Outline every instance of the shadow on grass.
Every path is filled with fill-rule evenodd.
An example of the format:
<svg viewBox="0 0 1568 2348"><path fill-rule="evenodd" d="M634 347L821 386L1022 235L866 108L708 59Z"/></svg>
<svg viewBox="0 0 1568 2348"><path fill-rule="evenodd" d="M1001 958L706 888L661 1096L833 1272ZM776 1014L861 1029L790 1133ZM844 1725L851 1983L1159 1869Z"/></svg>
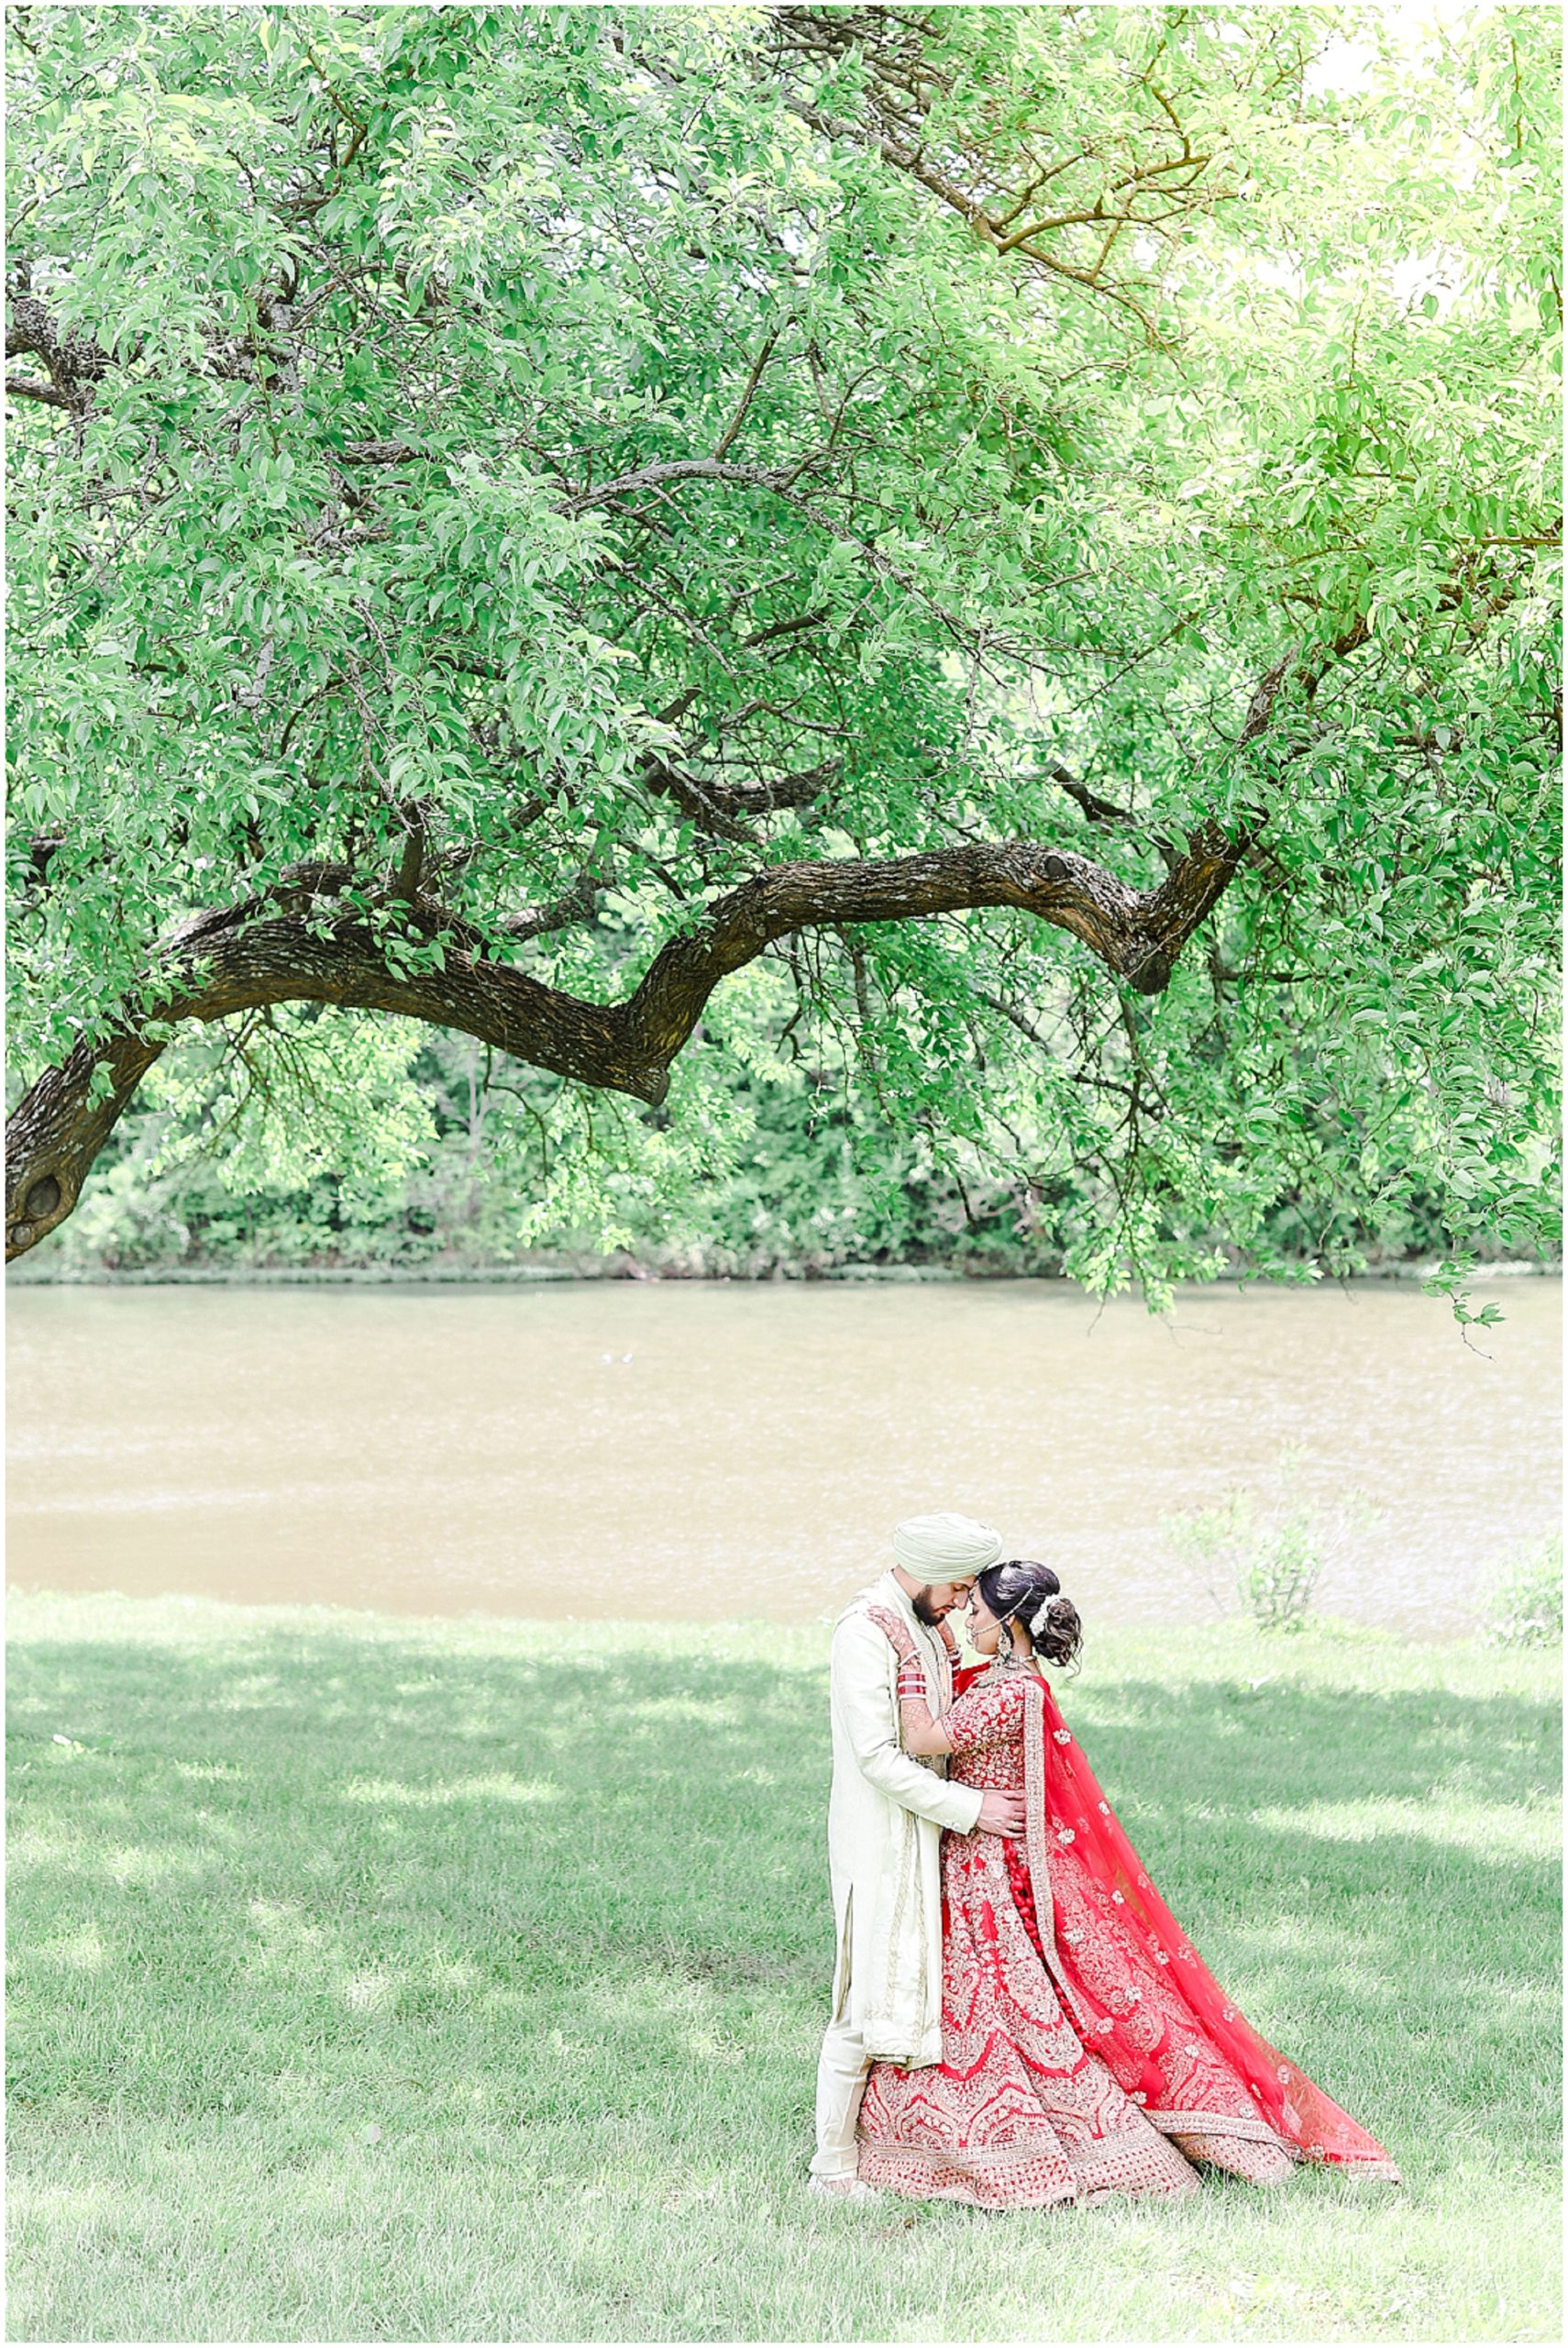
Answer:
<svg viewBox="0 0 1568 2348"><path fill-rule="evenodd" d="M312 2105L373 2074L445 2100L462 2091L544 2126L620 2113L711 2131L717 2111L783 2176L801 2158L832 1956L823 1842L828 1764L824 1675L746 1656L524 1657L390 1636L259 1628L181 1647L114 1642L26 1645L13 1664L12 2092L20 2106L126 2114ZM1184 1683L1111 1681L1063 1700L1146 1863L1198 1945L1260 2026L1389 2143L1409 2173L1463 2144L1509 2166L1540 2154L1551 2126L1555 1873L1528 1831L1555 1767L1554 1709L1521 1697L1356 1693L1211 1678Z"/></svg>

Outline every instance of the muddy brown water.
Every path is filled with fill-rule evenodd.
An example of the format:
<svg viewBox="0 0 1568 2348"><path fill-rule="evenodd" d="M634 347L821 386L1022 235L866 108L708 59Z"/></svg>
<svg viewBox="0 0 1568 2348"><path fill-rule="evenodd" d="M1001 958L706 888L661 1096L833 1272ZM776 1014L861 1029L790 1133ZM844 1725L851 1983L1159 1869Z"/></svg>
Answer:
<svg viewBox="0 0 1568 2348"><path fill-rule="evenodd" d="M9 1295L10 1582L25 1587L314 1601L402 1611L813 1621L887 1562L886 1534L900 1513L955 1506L997 1522L1012 1551L1051 1558L1088 1621L1212 1619L1228 1599L1222 1577L1170 1549L1163 1523L1242 1483L1268 1495L1282 1453L1296 1452L1297 1487L1324 1512L1354 1487L1379 1514L1336 1538L1317 1600L1325 1610L1433 1637L1459 1628L1507 1555L1553 1528L1558 1506L1560 1281L1521 1278L1489 1285L1507 1319L1466 1346L1443 1304L1405 1286L1188 1291L1168 1320L1043 1283L765 1286L633 1282L488 1289L17 1288Z"/></svg>

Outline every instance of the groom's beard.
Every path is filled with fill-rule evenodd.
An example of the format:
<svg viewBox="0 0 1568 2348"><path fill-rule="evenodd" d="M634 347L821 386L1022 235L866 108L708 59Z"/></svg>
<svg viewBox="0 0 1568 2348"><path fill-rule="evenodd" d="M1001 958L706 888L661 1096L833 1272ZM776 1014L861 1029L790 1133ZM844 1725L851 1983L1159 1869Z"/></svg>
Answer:
<svg viewBox="0 0 1568 2348"><path fill-rule="evenodd" d="M932 1598L932 1586L926 1584L911 1600L912 1609L919 1620L933 1629L939 1628L944 1615L934 1608Z"/></svg>

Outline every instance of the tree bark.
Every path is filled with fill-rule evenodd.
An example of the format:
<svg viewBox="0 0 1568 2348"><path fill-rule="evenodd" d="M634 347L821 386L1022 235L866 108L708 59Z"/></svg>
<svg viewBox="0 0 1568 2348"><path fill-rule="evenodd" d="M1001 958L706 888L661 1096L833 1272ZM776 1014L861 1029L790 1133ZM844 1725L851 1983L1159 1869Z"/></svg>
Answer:
<svg viewBox="0 0 1568 2348"><path fill-rule="evenodd" d="M1079 937L1119 980L1145 994L1163 991L1181 947L1228 884L1242 852L1212 826L1154 892L1138 892L1088 859L1033 841L973 846L881 861L808 861L770 867L702 911L694 927L658 952L632 995L618 1004L591 1004L492 958L469 924L420 899L410 937L444 936L443 968L401 972L389 963L387 944L359 917L330 919L330 899L293 889L282 901L259 900L189 923L161 956L151 1007L95 1043L84 1043L33 1083L7 1125L6 1258L25 1253L71 1215L103 1144L174 1027L292 1001L381 1010L458 1030L528 1063L655 1104L666 1096L670 1065L690 1037L715 985L778 939L799 929L920 918L948 911L997 906L1021 909Z"/></svg>

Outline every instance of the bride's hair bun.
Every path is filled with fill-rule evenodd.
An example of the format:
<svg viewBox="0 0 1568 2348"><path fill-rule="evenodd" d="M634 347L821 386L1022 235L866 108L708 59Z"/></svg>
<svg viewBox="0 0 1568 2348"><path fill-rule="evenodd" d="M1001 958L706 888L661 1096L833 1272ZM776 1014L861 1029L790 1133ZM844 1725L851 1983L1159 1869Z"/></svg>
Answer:
<svg viewBox="0 0 1568 2348"><path fill-rule="evenodd" d="M1037 1657L1060 1667L1076 1667L1079 1659L1083 1637L1080 1618L1071 1600L1058 1594L1045 1600L1032 1619L1028 1628Z"/></svg>
<svg viewBox="0 0 1568 2348"><path fill-rule="evenodd" d="M1053 1568L1038 1561L1015 1559L998 1564L980 1572L976 1584L986 1606L999 1622L1016 1621L1027 1633L1038 1660L1069 1667L1077 1662L1082 1644L1082 1626L1075 1605L1060 1593L1059 1578Z"/></svg>

